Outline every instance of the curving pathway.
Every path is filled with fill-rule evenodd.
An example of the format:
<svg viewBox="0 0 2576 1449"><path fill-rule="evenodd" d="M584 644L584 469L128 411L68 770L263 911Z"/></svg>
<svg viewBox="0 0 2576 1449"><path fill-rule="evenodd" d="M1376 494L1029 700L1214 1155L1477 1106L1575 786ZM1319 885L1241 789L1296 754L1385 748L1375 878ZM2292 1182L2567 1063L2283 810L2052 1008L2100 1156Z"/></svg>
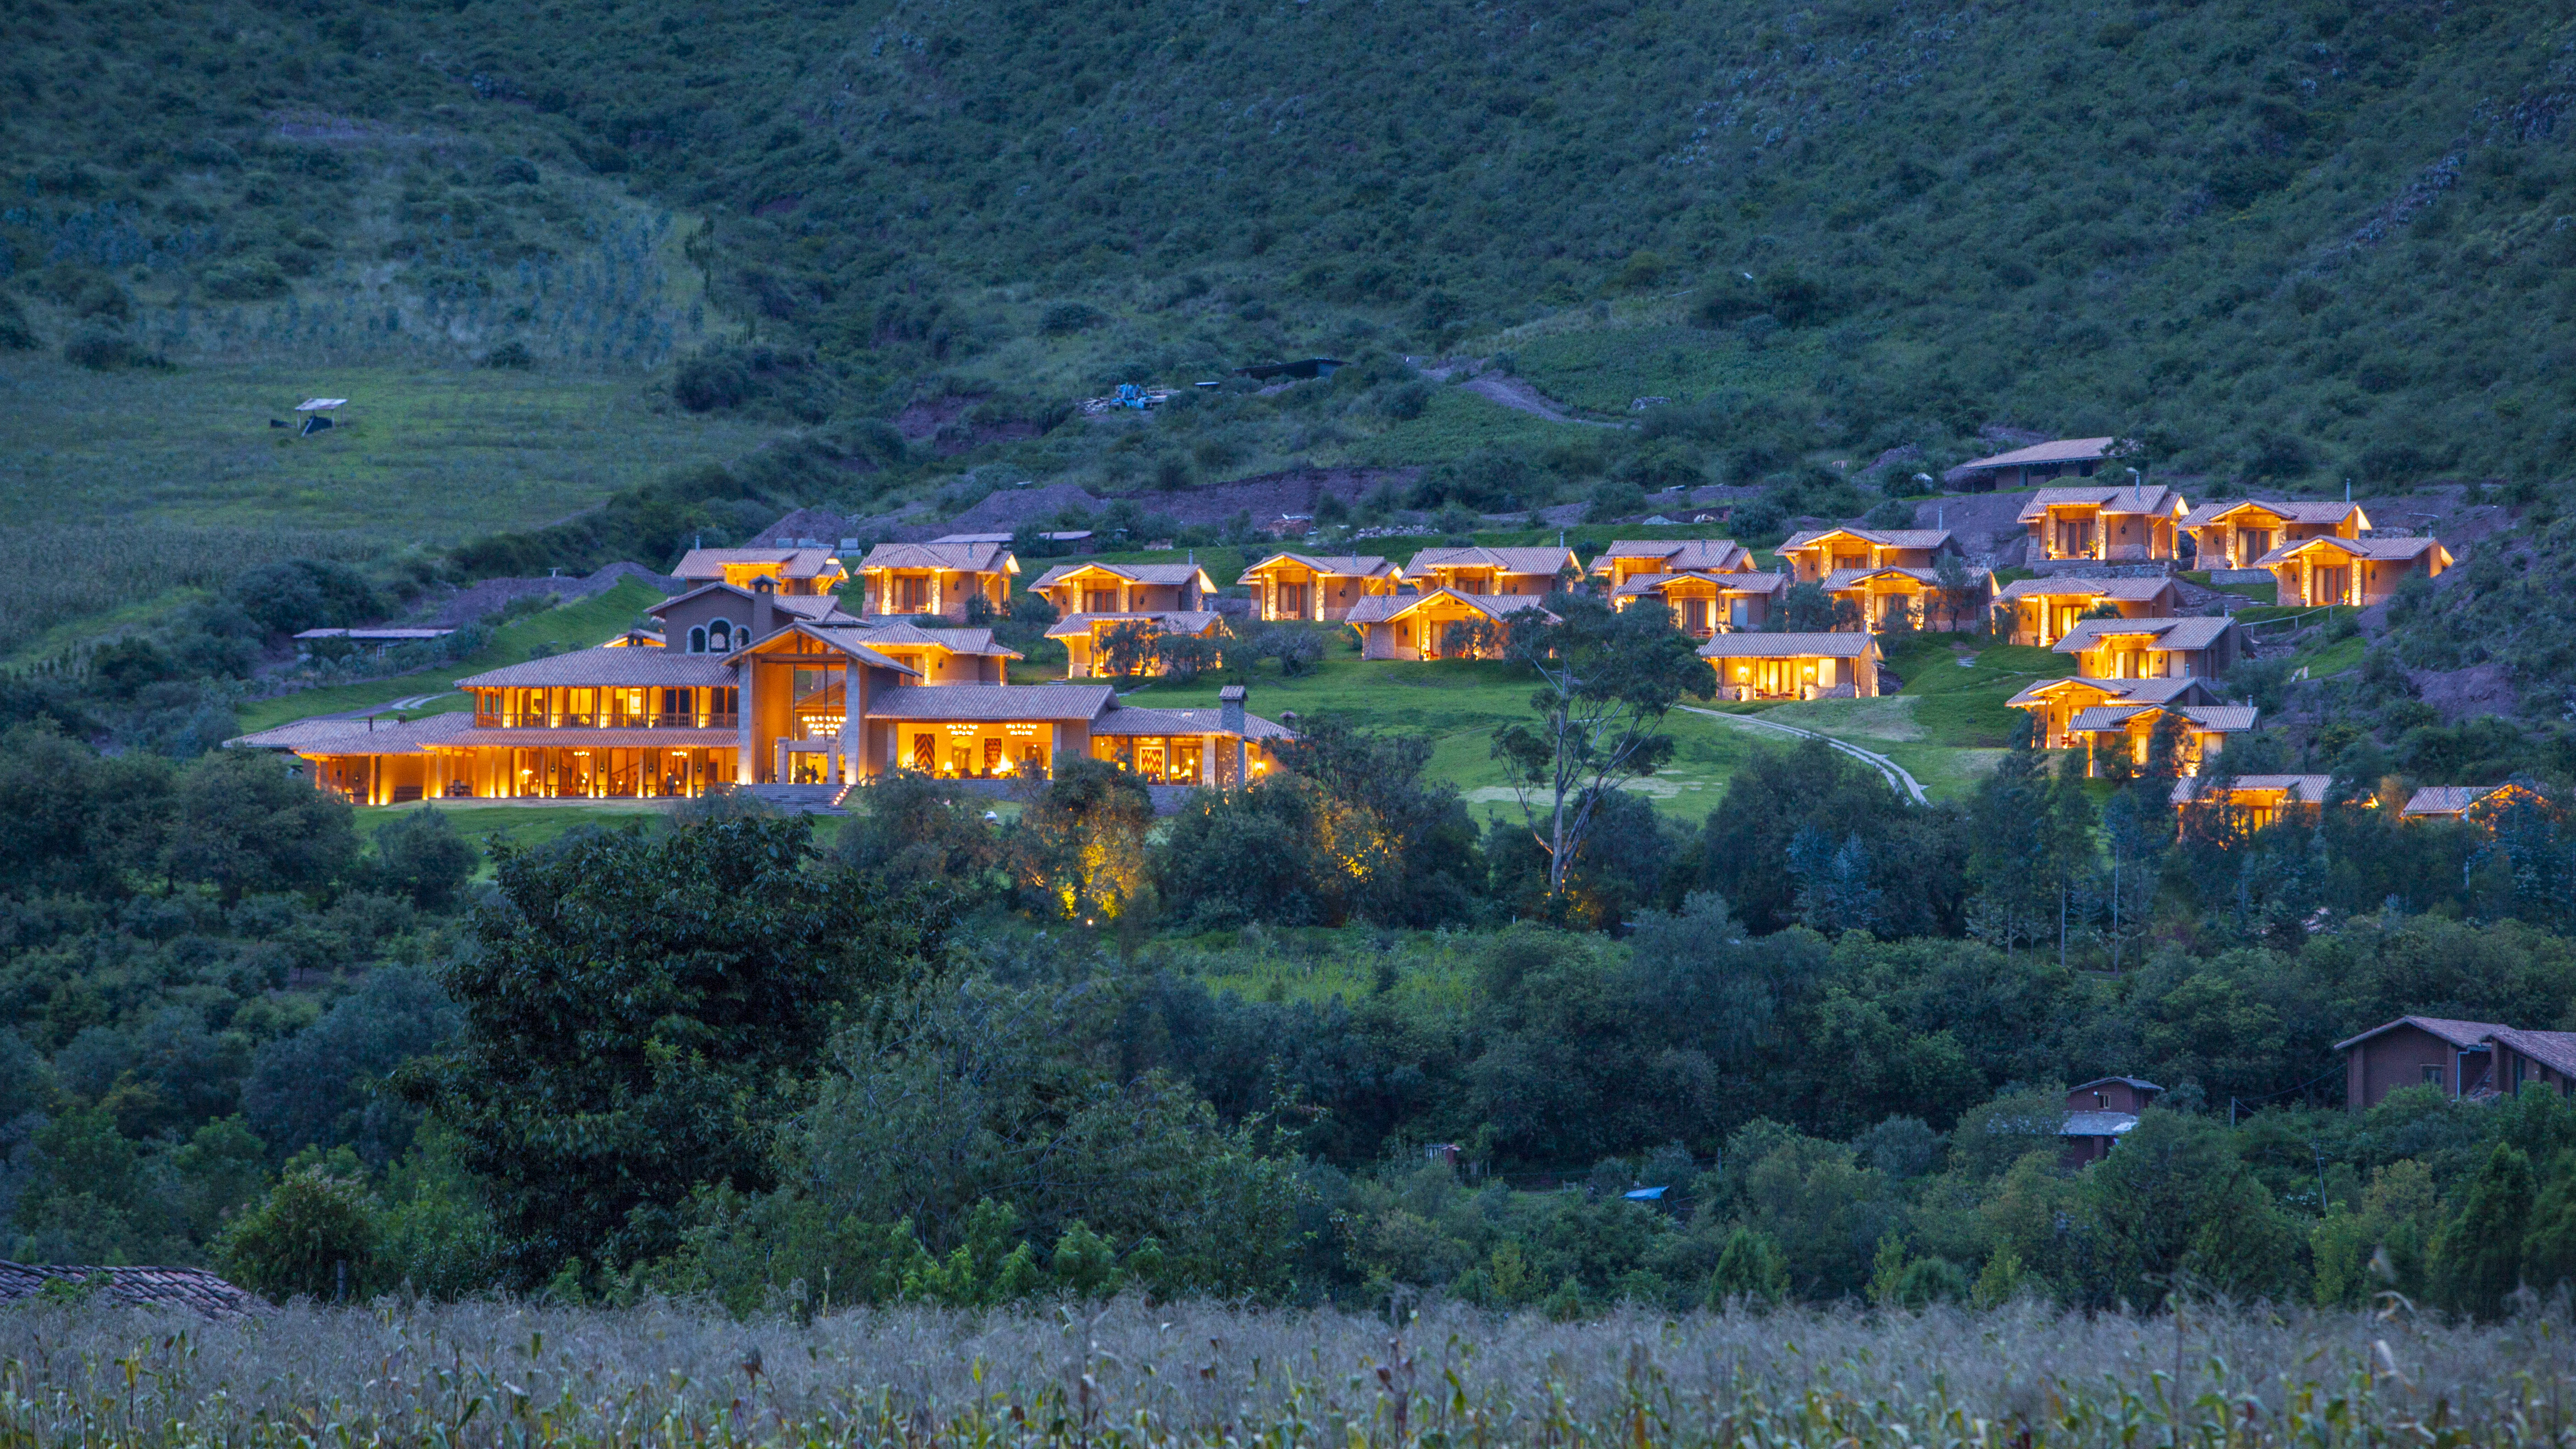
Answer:
<svg viewBox="0 0 2576 1449"><path fill-rule="evenodd" d="M1880 773L1894 789L1909 796L1918 804L1929 804L1928 795L1918 780L1888 757L1822 733L1749 715L1735 714L1682 705L1680 709L1686 712L1798 738L1822 740L1834 749L1858 760Z"/></svg>

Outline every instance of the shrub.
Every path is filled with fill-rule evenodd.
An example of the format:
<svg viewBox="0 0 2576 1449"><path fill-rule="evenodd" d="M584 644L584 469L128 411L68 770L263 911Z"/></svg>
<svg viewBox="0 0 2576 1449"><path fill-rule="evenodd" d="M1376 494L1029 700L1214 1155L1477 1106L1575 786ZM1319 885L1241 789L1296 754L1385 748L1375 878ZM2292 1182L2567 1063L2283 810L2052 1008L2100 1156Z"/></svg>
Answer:
<svg viewBox="0 0 2576 1449"><path fill-rule="evenodd" d="M259 1206L237 1217L218 1240L215 1255L220 1270L231 1280L279 1302L298 1295L328 1300L363 1291L373 1262L376 1232L372 1203L362 1185L310 1168L289 1173Z"/></svg>
<svg viewBox="0 0 2576 1449"><path fill-rule="evenodd" d="M1086 330L1104 320L1101 313L1088 305L1075 301L1063 301L1050 306L1042 313L1039 324L1040 331L1049 336L1064 336Z"/></svg>
<svg viewBox="0 0 2576 1449"><path fill-rule="evenodd" d="M111 371L131 367L167 367L167 359L156 353L148 352L120 333L98 328L85 328L64 344L63 351L66 360L96 371Z"/></svg>
<svg viewBox="0 0 2576 1449"><path fill-rule="evenodd" d="M290 283L283 269L272 259L262 257L244 259L212 267L203 274L200 285L208 299L233 302L266 300L285 295L290 289Z"/></svg>
<svg viewBox="0 0 2576 1449"><path fill-rule="evenodd" d="M485 368L519 370L531 369L535 362L534 356L524 343L513 340L496 346L486 353L481 363Z"/></svg>

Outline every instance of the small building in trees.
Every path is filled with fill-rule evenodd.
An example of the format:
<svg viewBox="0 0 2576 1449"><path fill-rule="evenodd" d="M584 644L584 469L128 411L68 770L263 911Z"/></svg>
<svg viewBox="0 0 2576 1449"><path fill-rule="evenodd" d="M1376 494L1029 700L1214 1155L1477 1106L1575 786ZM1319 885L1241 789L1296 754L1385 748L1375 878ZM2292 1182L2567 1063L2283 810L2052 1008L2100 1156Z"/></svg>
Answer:
<svg viewBox="0 0 2576 1449"><path fill-rule="evenodd" d="M1047 629L1046 636L1062 643L1068 652L1068 679L1159 674L1167 671L1157 642L1167 637L1219 640L1230 634L1222 615L1212 610L1167 610L1146 612L1080 613L1064 616ZM1208 665L1221 663L1221 655L1210 655Z"/></svg>
<svg viewBox="0 0 2576 1449"><path fill-rule="evenodd" d="M1391 595L1398 591L1400 571L1392 561L1378 556L1313 554L1282 550L1248 567L1236 582L1250 589L1256 619L1266 622L1296 621L1341 622L1363 598Z"/></svg>
<svg viewBox="0 0 2576 1449"><path fill-rule="evenodd" d="M2278 547L2323 536L2357 541L2373 527L2363 508L2350 501L2271 501L2247 499L2229 503L2209 503L2188 512L2179 525L2194 543L2196 566L2212 570L2240 570L2258 567L2258 561Z"/></svg>
<svg viewBox="0 0 2576 1449"><path fill-rule="evenodd" d="M1715 635L1695 651L1715 668L1719 698L1738 701L1867 698L1878 695L1878 669L1883 656L1876 637L1868 632L1806 633L1731 632Z"/></svg>
<svg viewBox="0 0 2576 1449"><path fill-rule="evenodd" d="M2064 1144L2060 1165L2072 1171L2108 1156L2119 1140L2135 1128L2143 1111L2164 1089L2157 1084L2130 1077L2106 1077L2075 1086L2066 1097L2066 1116L2058 1132Z"/></svg>
<svg viewBox="0 0 2576 1449"><path fill-rule="evenodd" d="M2049 647L2070 632L2079 621L2107 610L2124 619L2171 618L2179 611L2179 590L2170 576L2120 577L2077 575L2057 575L2017 580L2001 589L1996 601L1996 626L2015 645Z"/></svg>
<svg viewBox="0 0 2576 1449"><path fill-rule="evenodd" d="M2318 819L2332 783L2330 774L2276 774L2223 777L2185 777L2176 779L2170 796L2178 814L2178 831L2188 832L2196 826L2214 827L2224 822L2250 833L2284 822L2313 825Z"/></svg>
<svg viewBox="0 0 2576 1449"><path fill-rule="evenodd" d="M2205 678L2100 679L2079 675L2038 681L2022 689L2006 702L2009 707L2025 710L2033 716L2038 743L2046 749L2079 748L2088 742L2074 733L2074 719L2097 707L2135 705L2205 706L2225 703Z"/></svg>
<svg viewBox="0 0 2576 1449"><path fill-rule="evenodd" d="M1609 599L1613 608L1623 611L1636 605L1660 606L1669 610L1677 628L1692 637L1705 639L1719 633L1757 631L1766 627L1779 608L1790 582L1786 574L1779 572L1683 572L1635 574L1615 586Z"/></svg>
<svg viewBox="0 0 2576 1449"><path fill-rule="evenodd" d="M1088 561L1052 567L1030 586L1060 614L1047 636L1064 642L1069 656L1068 678L1081 679L1116 673L1160 671L1160 659L1150 656L1151 640L1165 636L1217 639L1228 633L1222 616L1212 606L1217 586L1196 562L1177 564L1116 564ZM1134 652L1136 658L1117 658L1123 652Z"/></svg>
<svg viewBox="0 0 2576 1449"><path fill-rule="evenodd" d="M2046 481L2067 476L2091 478L2100 470L2118 440L2106 437L2052 440L1969 461L1945 471L1943 482L1961 491L1986 492L2036 487Z"/></svg>
<svg viewBox="0 0 2576 1449"><path fill-rule="evenodd" d="M1449 590L1463 596L1542 597L1558 588L1561 580L1581 577L1580 559L1569 549L1561 547L1494 548L1482 546L1430 548L1417 553L1404 570L1403 580L1421 590Z"/></svg>
<svg viewBox="0 0 2576 1449"><path fill-rule="evenodd" d="M2358 1113L2378 1105L2392 1090L2430 1085L2452 1100L2475 1101L2535 1089L2576 1096L2576 1033L2518 1028L2499 1023L2406 1015L2335 1044L2347 1059L2347 1109Z"/></svg>
<svg viewBox="0 0 2576 1449"><path fill-rule="evenodd" d="M2104 775L2113 760L2125 761L2130 768L2145 768L2154 762L2154 740L2159 729L2172 724L2174 745L2173 767L2178 775L2197 775L2207 762L2223 752L2228 737L2253 731L2259 712L2253 705L2144 704L2119 701L2079 710L2067 723L2069 742L2087 750L2087 776Z"/></svg>
<svg viewBox="0 0 2576 1449"><path fill-rule="evenodd" d="M2321 536L2279 545L2257 559L2254 565L2273 573L2278 604L2311 607L2338 605L2365 607L2387 601L2410 574L2438 578L2455 560L2437 539L2426 537L2351 539Z"/></svg>
<svg viewBox="0 0 2576 1449"><path fill-rule="evenodd" d="M2184 499L2170 488L2151 485L2042 488L2020 510L2019 520L2029 532L2029 559L2035 563L2069 561L2126 562L2170 561L2178 557L2180 521L2189 510Z"/></svg>
<svg viewBox="0 0 2576 1449"><path fill-rule="evenodd" d="M2400 809L2401 820L2444 820L2486 824L2496 813L2518 805L2548 806L2550 802L2539 791L2517 780L2490 786L2425 786L2416 790Z"/></svg>
<svg viewBox="0 0 2576 1449"><path fill-rule="evenodd" d="M881 543L862 560L859 571L863 589L860 613L877 616L935 616L965 622L971 601L980 600L991 617L1007 615L1010 590L1021 569L1006 539L998 542L986 537L951 536L924 543Z"/></svg>

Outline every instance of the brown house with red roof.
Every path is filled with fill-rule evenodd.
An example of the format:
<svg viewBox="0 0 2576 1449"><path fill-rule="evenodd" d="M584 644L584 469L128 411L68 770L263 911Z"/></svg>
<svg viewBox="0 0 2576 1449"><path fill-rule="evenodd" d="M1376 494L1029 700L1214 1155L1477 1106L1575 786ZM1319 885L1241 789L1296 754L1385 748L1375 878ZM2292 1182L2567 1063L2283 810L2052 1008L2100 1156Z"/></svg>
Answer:
<svg viewBox="0 0 2576 1449"><path fill-rule="evenodd" d="M2453 1100L2478 1100L2534 1088L2576 1095L2576 1033L2518 1028L2498 1023L2408 1015L2335 1044L2347 1059L2347 1105L2355 1113L2377 1105L2388 1093L2403 1087L2432 1086Z"/></svg>

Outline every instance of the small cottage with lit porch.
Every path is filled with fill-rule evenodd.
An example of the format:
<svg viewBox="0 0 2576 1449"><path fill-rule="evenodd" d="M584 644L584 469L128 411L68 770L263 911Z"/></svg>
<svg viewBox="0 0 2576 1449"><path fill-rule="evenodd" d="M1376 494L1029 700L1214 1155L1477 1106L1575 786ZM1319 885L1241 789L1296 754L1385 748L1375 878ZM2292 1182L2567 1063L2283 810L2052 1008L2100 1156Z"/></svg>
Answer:
<svg viewBox="0 0 2576 1449"><path fill-rule="evenodd" d="M1511 547L1464 546L1427 549L1417 553L1404 570L1403 580L1426 592L1443 589L1465 597L1542 597L1556 590L1561 580L1581 577L1580 561L1570 549L1559 547Z"/></svg>
<svg viewBox="0 0 2576 1449"><path fill-rule="evenodd" d="M2314 607L2333 605L2368 607L2388 600L2410 574L2439 577L2455 560L2439 541L2430 537L2351 539L2323 536L2278 546L2259 558L2254 565L2273 573L2278 605Z"/></svg>
<svg viewBox="0 0 2576 1449"><path fill-rule="evenodd" d="M2185 515L2180 526L2194 543L2196 567L2220 571L2258 568L2258 561L2278 547L2324 536L2356 541L2373 528L2366 511L2351 501L2268 501L2249 499L2228 503L2208 503Z"/></svg>
<svg viewBox="0 0 2576 1449"><path fill-rule="evenodd" d="M1711 575L1753 573L1757 567L1750 552L1731 539L1687 539L1683 540L1611 540L1593 560L1588 575L1606 586L1614 598L1633 580L1650 576L1686 574Z"/></svg>
<svg viewBox="0 0 2576 1449"><path fill-rule="evenodd" d="M1886 569L1920 570L1932 575L1944 554L1964 556L1964 547L1948 529L1913 529L1887 530L1840 526L1792 534L1775 553L1795 583L1824 583L1836 574L1859 575Z"/></svg>
<svg viewBox="0 0 2576 1449"><path fill-rule="evenodd" d="M1688 636L1704 639L1718 633L1759 630L1767 626L1788 586L1787 574L1776 572L1685 572L1633 574L1615 587L1609 599L1613 609L1624 610L1637 605L1668 608L1676 626Z"/></svg>
<svg viewBox="0 0 2576 1449"><path fill-rule="evenodd" d="M924 543L891 543L878 545L863 559L859 569L863 589L861 613L878 616L937 616L960 622L967 621L970 602L980 599L992 617L1008 615L1010 589L1021 569L1007 543L953 536Z"/></svg>
<svg viewBox="0 0 2576 1449"><path fill-rule="evenodd" d="M2258 710L2252 705L2151 705L2126 702L2100 705L2077 712L2068 723L2070 740L2087 750L2087 777L2104 773L2104 761L2124 758L2132 768L2149 764L2155 732L2169 719L2177 726L2175 767L2178 775L2198 775L2206 761L2222 753L2227 737L2250 732L2256 727Z"/></svg>
<svg viewBox="0 0 2576 1449"><path fill-rule="evenodd" d="M2023 688L2006 702L2009 707L2025 710L2034 717L2036 741L2042 749L2076 748L2088 742L2074 732L2075 719L2098 707L2133 705L2213 705L2225 703L2206 679L2191 677L2106 679L2078 676L2039 680Z"/></svg>
<svg viewBox="0 0 2576 1449"><path fill-rule="evenodd" d="M1525 617L1552 622L1556 619L1531 595L1472 594L1446 588L1432 588L1425 592L1363 598L1344 619L1360 636L1363 659L1421 661L1456 658L1485 659L1501 657L1515 620Z"/></svg>
<svg viewBox="0 0 2576 1449"><path fill-rule="evenodd" d="M1878 669L1882 655L1876 636L1865 632L1811 633L1742 632L1716 634L1696 650L1716 671L1719 698L1736 701L1799 700L1822 698L1870 698L1878 695Z"/></svg>
<svg viewBox="0 0 2576 1449"><path fill-rule="evenodd" d="M2019 520L2029 531L2029 558L2034 562L2082 560L2109 562L2149 562L2175 559L2178 555L2179 525L2189 508L2180 494L2159 485L2042 488L2020 511Z"/></svg>
<svg viewBox="0 0 2576 1449"><path fill-rule="evenodd" d="M2177 778L2170 796L2179 816L2178 829L2186 832L2195 824L2222 820L2246 832L2256 832L2284 822L2313 826L2319 819L2333 779L2329 774L2259 774L2218 778L2206 776Z"/></svg>
<svg viewBox="0 0 2576 1449"><path fill-rule="evenodd" d="M1997 599L1997 624L2014 645L2049 647L2073 630L2086 616L2108 607L2122 619L2169 618L2179 612L2179 590L2170 576L2118 577L2062 574L2017 580L2003 588Z"/></svg>
<svg viewBox="0 0 2576 1449"><path fill-rule="evenodd" d="M1266 622L1342 622L1361 599L1395 594L1399 586L1399 570L1391 560L1377 556L1313 554L1283 550L1247 567L1237 582L1250 590L1256 618Z"/></svg>

